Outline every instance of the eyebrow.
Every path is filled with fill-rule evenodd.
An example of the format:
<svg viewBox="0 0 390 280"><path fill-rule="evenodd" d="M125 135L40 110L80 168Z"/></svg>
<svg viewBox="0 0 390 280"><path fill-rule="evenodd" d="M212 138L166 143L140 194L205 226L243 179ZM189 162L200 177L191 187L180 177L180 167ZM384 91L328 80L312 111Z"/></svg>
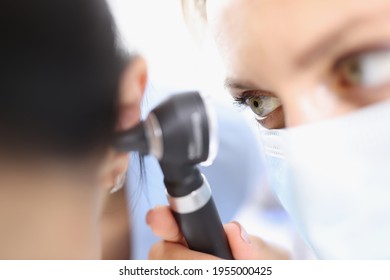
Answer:
<svg viewBox="0 0 390 280"><path fill-rule="evenodd" d="M225 88L233 90L235 89L238 90L255 90L259 92L270 93L271 91L264 89L262 89L257 86L253 83L249 81L240 80L235 78L229 77L228 76L225 80L224 85Z"/></svg>
<svg viewBox="0 0 390 280"><path fill-rule="evenodd" d="M357 28L357 26L362 25L368 21L381 15L388 17L390 12L387 8L384 12L383 10L378 13L373 13L369 15L361 15L353 18L343 23L341 27L339 27L335 30L331 31L327 36L306 49L302 53L296 60L296 64L302 67L309 65L325 54L330 52L335 46L335 42L342 40L346 33L353 29Z"/></svg>
<svg viewBox="0 0 390 280"><path fill-rule="evenodd" d="M247 82L241 81L237 79L228 77L227 79L226 77L224 84L225 88L232 89L246 90L255 88L255 87L251 82Z"/></svg>

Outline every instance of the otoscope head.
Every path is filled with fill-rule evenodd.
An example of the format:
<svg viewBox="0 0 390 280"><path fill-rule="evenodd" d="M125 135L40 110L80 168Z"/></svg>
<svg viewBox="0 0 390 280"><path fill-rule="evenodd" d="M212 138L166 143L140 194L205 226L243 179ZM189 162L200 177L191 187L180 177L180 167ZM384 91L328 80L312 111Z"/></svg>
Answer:
<svg viewBox="0 0 390 280"><path fill-rule="evenodd" d="M119 134L116 143L116 150L125 152L132 151L137 151L143 154L152 154L158 159L164 175L164 181L169 194L175 196L182 196L190 193L199 187L203 184L203 179L196 165L208 160L210 163L210 156L216 155L216 137L215 130L216 128L213 117L209 108L198 92L189 92L187 93L174 95L158 106L150 112L146 120L135 127Z"/></svg>
<svg viewBox="0 0 390 280"><path fill-rule="evenodd" d="M174 95L158 106L149 114L146 120L135 127L129 130L119 134L116 143L116 148L120 151L138 151L144 154L152 154L159 160L161 164L188 165L195 165L208 160L210 155L216 154L215 126L213 116L207 105L198 92L188 92Z"/></svg>
<svg viewBox="0 0 390 280"><path fill-rule="evenodd" d="M183 94L178 94L173 96L152 111L159 123L162 134L163 152L160 161L167 163L171 162L177 164L197 164L207 160L210 152L210 134L209 117L207 113L205 104L199 93L195 92L191 92Z"/></svg>

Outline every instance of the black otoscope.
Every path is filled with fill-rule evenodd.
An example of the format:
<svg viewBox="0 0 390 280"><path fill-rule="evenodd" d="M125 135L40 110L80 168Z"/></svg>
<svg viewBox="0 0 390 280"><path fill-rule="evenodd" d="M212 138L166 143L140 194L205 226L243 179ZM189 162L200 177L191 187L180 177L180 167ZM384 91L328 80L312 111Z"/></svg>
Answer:
<svg viewBox="0 0 390 280"><path fill-rule="evenodd" d="M120 151L138 151L142 154L152 154L158 159L164 175L164 183L166 187L169 204L175 218L185 238L190 249L214 255L224 259L233 259L231 251L217 210L212 197L209 185L204 175L199 171L197 164L204 162L209 158L209 154L213 152L213 144L217 140L212 138L216 128L207 106L197 91L180 94L174 95L151 111L146 120L140 123L135 127L118 135L116 147Z"/></svg>

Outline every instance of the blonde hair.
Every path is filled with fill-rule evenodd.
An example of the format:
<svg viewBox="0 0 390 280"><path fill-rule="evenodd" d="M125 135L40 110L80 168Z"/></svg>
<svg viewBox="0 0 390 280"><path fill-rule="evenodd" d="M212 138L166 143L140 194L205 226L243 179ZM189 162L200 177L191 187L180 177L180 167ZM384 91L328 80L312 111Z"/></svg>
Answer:
<svg viewBox="0 0 390 280"><path fill-rule="evenodd" d="M198 41L202 41L204 37L205 32L207 25L206 1L207 0L181 0L183 14L187 27L191 33Z"/></svg>

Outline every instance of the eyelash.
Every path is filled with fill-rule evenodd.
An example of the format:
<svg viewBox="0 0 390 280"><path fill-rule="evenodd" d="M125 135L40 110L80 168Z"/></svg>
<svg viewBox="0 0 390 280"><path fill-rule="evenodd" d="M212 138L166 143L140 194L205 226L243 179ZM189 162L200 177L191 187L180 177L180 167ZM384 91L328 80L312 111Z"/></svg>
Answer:
<svg viewBox="0 0 390 280"><path fill-rule="evenodd" d="M255 97L262 96L263 91L258 91L254 90L252 91L245 91L238 97L239 96L234 96L233 99L234 100L233 103L239 107L245 108L249 107L248 102L250 99Z"/></svg>
<svg viewBox="0 0 390 280"><path fill-rule="evenodd" d="M251 97L246 96L243 96L239 97L233 97L234 101L234 104L238 105L240 107L245 107L249 106L247 104L247 100Z"/></svg>

